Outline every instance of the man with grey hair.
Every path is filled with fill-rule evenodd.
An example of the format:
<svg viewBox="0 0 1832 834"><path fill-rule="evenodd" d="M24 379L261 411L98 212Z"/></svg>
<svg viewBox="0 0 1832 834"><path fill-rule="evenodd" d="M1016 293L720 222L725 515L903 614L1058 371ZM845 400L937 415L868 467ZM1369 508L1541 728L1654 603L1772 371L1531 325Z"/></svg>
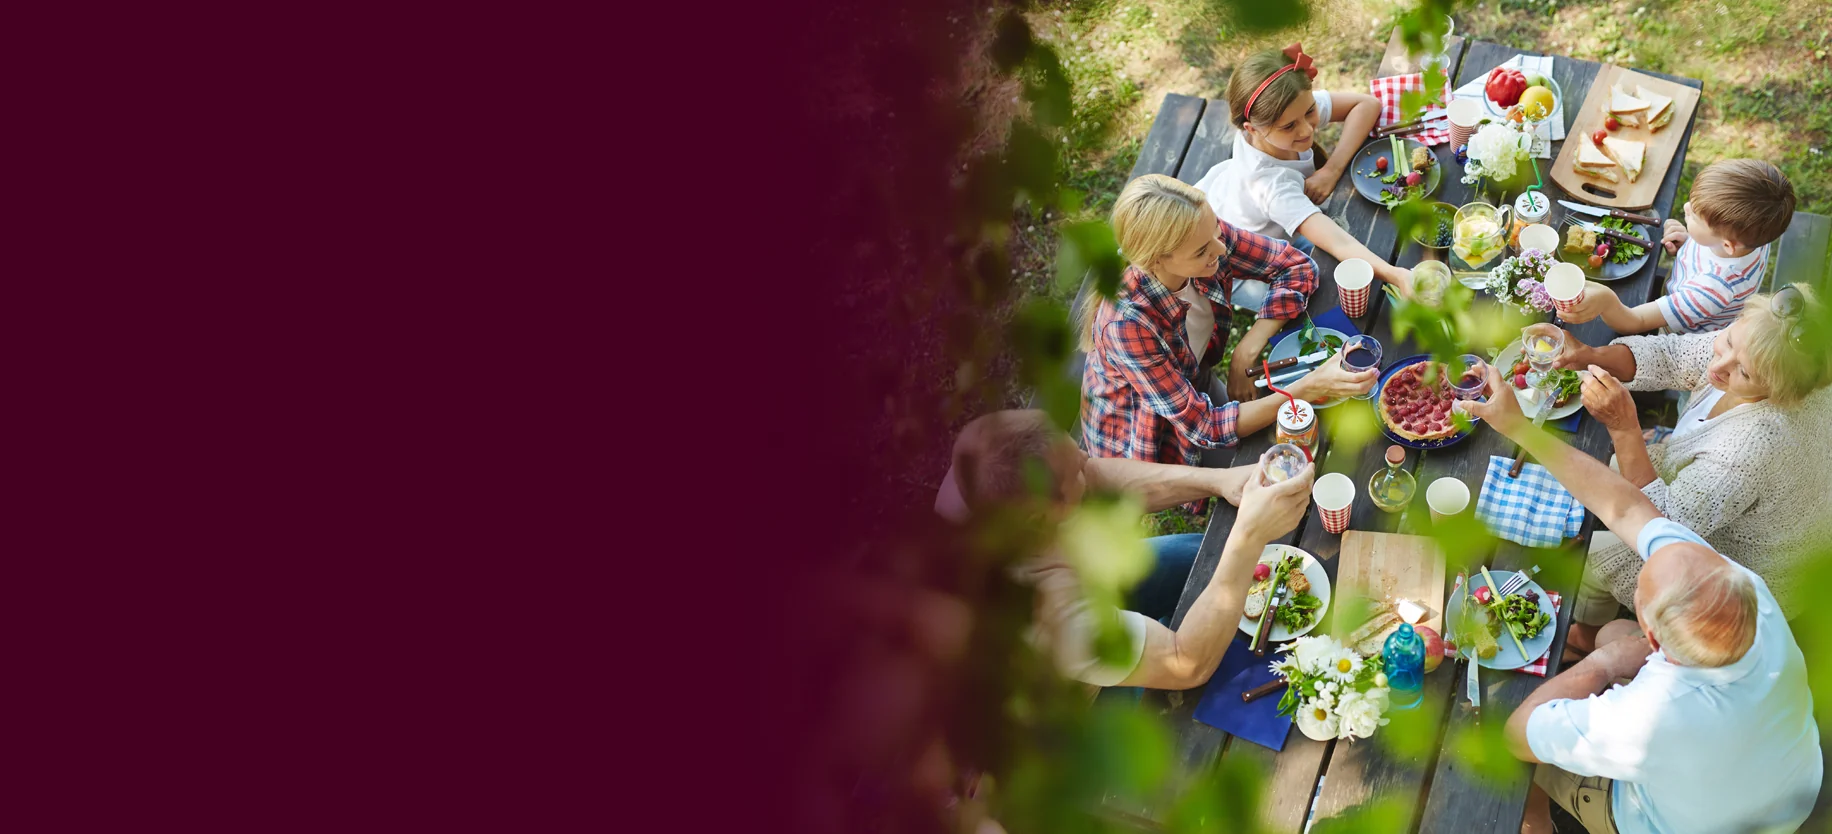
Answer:
<svg viewBox="0 0 1832 834"><path fill-rule="evenodd" d="M1602 463L1529 424L1512 395L1480 403L1457 404L1523 447L1645 560L1635 595L1636 619L1612 621L1599 630L1595 652L1540 686L1509 718L1504 735L1514 756L1538 764L1521 832L1552 832L1548 800L1556 801L1593 832L1794 832L1812 810L1824 773L1803 655L1764 580L1714 551L1699 535L1661 516L1641 490ZM1488 369L1490 391L1509 390L1493 367Z"/></svg>

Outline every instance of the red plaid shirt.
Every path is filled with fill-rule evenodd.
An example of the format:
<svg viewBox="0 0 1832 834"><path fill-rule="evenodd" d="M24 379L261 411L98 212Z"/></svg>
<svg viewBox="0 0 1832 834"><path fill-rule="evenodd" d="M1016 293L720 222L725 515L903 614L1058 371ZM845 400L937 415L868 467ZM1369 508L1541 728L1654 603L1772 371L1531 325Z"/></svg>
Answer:
<svg viewBox="0 0 1832 834"><path fill-rule="evenodd" d="M1125 270L1116 300L1102 303L1094 322L1093 343L1083 374L1082 443L1091 456L1197 465L1201 448L1237 445L1238 403L1215 404L1192 384L1200 369L1186 333L1187 304L1162 284L1134 267ZM1218 235L1226 250L1215 275L1191 280L1215 308L1217 325L1203 356L1220 358L1227 342L1231 291L1237 279L1268 280L1273 286L1258 312L1261 319L1292 320L1301 315L1318 281L1312 259L1288 243L1241 230L1222 220Z"/></svg>

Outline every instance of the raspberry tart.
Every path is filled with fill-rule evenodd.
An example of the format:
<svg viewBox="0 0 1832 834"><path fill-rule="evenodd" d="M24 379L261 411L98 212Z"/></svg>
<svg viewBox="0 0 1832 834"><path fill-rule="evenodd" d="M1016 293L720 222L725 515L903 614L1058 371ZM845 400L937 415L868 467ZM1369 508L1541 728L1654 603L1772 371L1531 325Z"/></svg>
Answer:
<svg viewBox="0 0 1832 834"><path fill-rule="evenodd" d="M1419 362L1395 372L1382 388L1379 398L1379 413L1384 424L1397 436L1415 442L1444 440L1457 432L1451 413L1451 405L1455 399L1449 387L1447 369L1440 365L1437 376L1429 386L1422 378L1430 362Z"/></svg>

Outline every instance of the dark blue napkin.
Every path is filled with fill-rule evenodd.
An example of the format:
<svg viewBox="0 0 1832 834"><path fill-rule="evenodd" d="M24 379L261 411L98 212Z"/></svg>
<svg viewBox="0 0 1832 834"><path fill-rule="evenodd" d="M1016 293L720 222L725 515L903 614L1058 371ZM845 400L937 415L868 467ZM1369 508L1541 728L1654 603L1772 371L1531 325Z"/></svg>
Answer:
<svg viewBox="0 0 1832 834"><path fill-rule="evenodd" d="M1233 641L1216 671L1209 681L1193 714L1197 720L1276 751L1282 750L1293 722L1290 717L1278 715L1278 704L1284 692L1279 690L1250 703L1241 703L1241 693L1279 677L1269 669L1278 656L1271 650L1263 657L1255 657L1250 650L1248 638L1242 636Z"/></svg>
<svg viewBox="0 0 1832 834"><path fill-rule="evenodd" d="M1338 306L1310 318L1317 327L1333 329L1342 333L1346 336L1353 336L1362 333ZM1275 347L1287 337L1297 333L1303 328L1304 318L1300 317L1291 322L1276 335L1272 343Z"/></svg>

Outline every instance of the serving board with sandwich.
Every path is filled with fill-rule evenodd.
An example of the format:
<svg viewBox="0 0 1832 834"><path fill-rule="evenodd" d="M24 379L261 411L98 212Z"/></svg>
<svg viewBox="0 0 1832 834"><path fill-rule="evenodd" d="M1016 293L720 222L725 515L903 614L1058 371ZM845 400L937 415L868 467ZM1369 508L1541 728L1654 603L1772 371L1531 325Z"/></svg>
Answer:
<svg viewBox="0 0 1832 834"><path fill-rule="evenodd" d="M1551 170L1550 177L1567 192L1592 205L1631 209L1651 206L1696 106L1700 90L1616 66L1604 65L1596 77Z"/></svg>

